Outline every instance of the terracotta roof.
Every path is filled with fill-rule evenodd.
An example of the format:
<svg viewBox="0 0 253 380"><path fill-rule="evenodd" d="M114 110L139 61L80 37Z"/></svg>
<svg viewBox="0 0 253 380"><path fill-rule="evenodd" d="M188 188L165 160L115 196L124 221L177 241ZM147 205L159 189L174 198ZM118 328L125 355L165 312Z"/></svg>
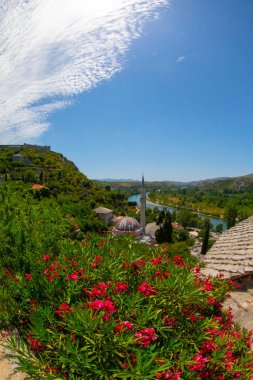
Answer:
<svg viewBox="0 0 253 380"><path fill-rule="evenodd" d="M253 273L253 215L225 232L221 236L214 244L204 257L204 261L206 262L206 267L203 271L203 275L208 275L215 276L220 273L223 273L226 278L241 276Z"/></svg>
<svg viewBox="0 0 253 380"><path fill-rule="evenodd" d="M33 186L32 184L32 189L40 189L45 188L45 186L38 184L34 184Z"/></svg>

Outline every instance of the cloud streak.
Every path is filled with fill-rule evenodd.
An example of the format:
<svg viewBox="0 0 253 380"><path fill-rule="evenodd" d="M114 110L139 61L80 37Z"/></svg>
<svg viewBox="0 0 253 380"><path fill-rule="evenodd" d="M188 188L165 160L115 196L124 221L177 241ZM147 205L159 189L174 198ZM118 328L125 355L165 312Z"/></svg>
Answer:
<svg viewBox="0 0 253 380"><path fill-rule="evenodd" d="M180 63L185 61L185 60L188 58L184 56L180 56L176 59L176 63Z"/></svg>
<svg viewBox="0 0 253 380"><path fill-rule="evenodd" d="M70 105L74 96L90 89L102 81L109 79L124 66L124 57L132 41L140 36L143 23L146 19L155 15L160 6L169 4L169 0L48 0L0 0L0 143L15 143L34 140L49 128L48 117L53 111Z"/></svg>

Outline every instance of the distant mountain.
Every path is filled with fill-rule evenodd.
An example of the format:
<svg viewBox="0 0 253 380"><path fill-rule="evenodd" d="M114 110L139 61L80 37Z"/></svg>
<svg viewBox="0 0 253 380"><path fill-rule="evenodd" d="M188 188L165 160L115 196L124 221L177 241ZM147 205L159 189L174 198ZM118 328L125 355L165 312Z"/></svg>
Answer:
<svg viewBox="0 0 253 380"><path fill-rule="evenodd" d="M127 179L117 179L106 178L102 179L92 179L92 181L99 182L140 182L139 180Z"/></svg>
<svg viewBox="0 0 253 380"><path fill-rule="evenodd" d="M207 180L197 182L194 186L204 189L208 188L216 190L230 191L235 192L253 192L253 174L249 174L244 176L234 177L209 179Z"/></svg>
<svg viewBox="0 0 253 380"><path fill-rule="evenodd" d="M211 189L220 191L235 192L253 192L253 174L249 174L244 176L234 177L219 177L211 179L207 179L203 180L186 182L174 181L145 181L146 187L148 189L157 188L166 189L173 188L194 187L202 189ZM115 188L119 187L119 188L139 186L141 181L130 179L114 179L106 178L108 179L93 180L96 182L103 182L108 184L112 184Z"/></svg>

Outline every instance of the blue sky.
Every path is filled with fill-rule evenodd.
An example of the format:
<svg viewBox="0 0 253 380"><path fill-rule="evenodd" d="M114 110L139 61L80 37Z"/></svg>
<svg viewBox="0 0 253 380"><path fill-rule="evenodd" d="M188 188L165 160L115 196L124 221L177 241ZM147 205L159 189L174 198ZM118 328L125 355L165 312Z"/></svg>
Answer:
<svg viewBox="0 0 253 380"><path fill-rule="evenodd" d="M53 150L60 152L76 163L80 170L90 178L140 178L143 171L147 180L194 180L225 176L234 176L252 173L253 151L253 74L253 2L249 0L187 0L161 1L150 1L150 9L143 8L146 2L129 0L125 20L117 8L117 23L106 25L104 18L95 33L97 39L91 40L87 31L84 42L96 52L90 56L81 52L81 43L77 44L83 65L79 71L78 61L68 60L68 52L72 45L61 42L55 51L50 50L50 69L36 65L41 53L41 45L38 55L32 55L35 74L30 74L31 64L24 76L20 92L24 93L22 85L32 77L32 84L25 88L25 94L31 94L39 79L44 78L41 87L47 86L47 93L37 89L36 95L28 99L24 108L28 116L13 120L4 115L5 129L0 130L2 141L15 142L15 132L19 142L31 141L52 146ZM63 73L68 64L68 73L62 83L59 74L59 67ZM60 35L49 29L47 38L51 38L51 49L54 44L52 37ZM31 115L30 104L40 105L35 115ZM133 6L140 7L138 17L131 11ZM104 35L110 33L110 43L106 40L103 51ZM17 124L21 118L30 128ZM121 39L116 48L114 42L119 35ZM20 101L15 91L17 110ZM26 54L22 63L28 62L29 54ZM81 36L76 32L74 36L77 40ZM37 33L34 37L34 47L38 37ZM115 57L118 64L111 64ZM54 77L49 85L48 77ZM97 68L101 61L102 70ZM13 4L23 1L13 0ZM51 97L50 103L44 100ZM113 51L108 57L106 52ZM87 60L90 66L87 72Z"/></svg>

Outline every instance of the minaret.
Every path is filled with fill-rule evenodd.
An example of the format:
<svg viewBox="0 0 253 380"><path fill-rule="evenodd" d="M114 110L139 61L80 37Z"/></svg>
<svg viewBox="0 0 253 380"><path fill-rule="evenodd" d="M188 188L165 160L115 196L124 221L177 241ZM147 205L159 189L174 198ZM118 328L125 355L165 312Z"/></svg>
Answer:
<svg viewBox="0 0 253 380"><path fill-rule="evenodd" d="M140 202L141 202L140 219L140 224L143 230L143 233L145 233L146 219L145 221L146 205L146 193L145 189L144 176L142 175L141 193Z"/></svg>

